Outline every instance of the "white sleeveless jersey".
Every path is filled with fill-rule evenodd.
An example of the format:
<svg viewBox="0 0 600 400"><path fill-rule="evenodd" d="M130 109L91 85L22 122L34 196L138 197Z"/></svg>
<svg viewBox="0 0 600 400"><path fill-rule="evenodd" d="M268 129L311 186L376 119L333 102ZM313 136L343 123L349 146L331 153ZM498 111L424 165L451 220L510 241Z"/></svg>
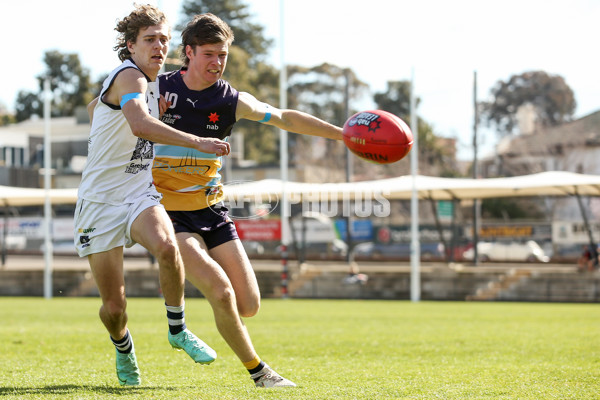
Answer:
<svg viewBox="0 0 600 400"><path fill-rule="evenodd" d="M88 142L88 159L83 172L78 194L79 198L91 201L118 205L130 202L153 186L152 173L152 165L154 157L154 146L152 142L134 136L120 106L116 106L104 103L101 99L113 83L118 73L128 68L140 69L130 60L126 60L121 65L111 72L104 82L99 100L94 110L91 130ZM151 116L159 118L159 92L158 81L151 82L148 77L148 88L145 94Z"/></svg>

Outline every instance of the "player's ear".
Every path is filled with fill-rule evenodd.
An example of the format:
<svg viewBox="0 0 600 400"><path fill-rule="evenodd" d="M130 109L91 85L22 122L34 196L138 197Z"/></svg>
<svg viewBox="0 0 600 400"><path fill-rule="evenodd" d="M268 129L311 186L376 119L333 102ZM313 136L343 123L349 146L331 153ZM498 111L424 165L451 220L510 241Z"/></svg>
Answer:
<svg viewBox="0 0 600 400"><path fill-rule="evenodd" d="M191 58L190 55L195 55L195 51L193 47L190 45L186 45L185 49L185 53L188 58Z"/></svg>

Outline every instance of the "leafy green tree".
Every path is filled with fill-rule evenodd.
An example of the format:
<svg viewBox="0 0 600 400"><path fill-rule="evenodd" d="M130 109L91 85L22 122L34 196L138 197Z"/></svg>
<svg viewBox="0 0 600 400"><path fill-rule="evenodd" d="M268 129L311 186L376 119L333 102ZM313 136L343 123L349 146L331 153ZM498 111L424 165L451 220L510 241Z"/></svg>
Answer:
<svg viewBox="0 0 600 400"><path fill-rule="evenodd" d="M411 85L410 81L387 81L387 91L380 93L376 93L374 96L374 100L378 108L389 112L400 117L407 122L410 123L410 119L411 111L410 107ZM416 98L417 109L420 102L420 98Z"/></svg>
<svg viewBox="0 0 600 400"><path fill-rule="evenodd" d="M17 97L15 104L16 113L15 117L17 121L23 121L28 119L33 115L37 115L41 116L43 113L43 102L41 98L41 92L38 94L22 90L18 92Z"/></svg>
<svg viewBox="0 0 600 400"><path fill-rule="evenodd" d="M425 173L433 173L444 176L455 176L457 170L455 156L448 148L444 146L444 141L439 138L434 132L433 126L428 122L419 117L418 119L419 169ZM391 81L387 83L387 91L374 94L374 100L378 109L384 110L396 115L402 119L410 126L411 113L410 107L411 87L410 81ZM415 98L417 107L420 102L420 98Z"/></svg>
<svg viewBox="0 0 600 400"><path fill-rule="evenodd" d="M308 113L335 125L342 127L348 117L345 102L346 88L348 84L348 101L350 105L355 100L360 99L368 91L368 85L358 79L352 70L327 63L312 67L303 67L295 65L288 66L287 70L288 80L288 107L294 109ZM345 147L341 142L329 140L322 140L304 135L288 135L291 152L290 159L297 164L301 165L307 163L320 166L330 170L338 169L344 165ZM355 111L348 110L351 116Z"/></svg>
<svg viewBox="0 0 600 400"><path fill-rule="evenodd" d="M49 51L45 53L44 61L47 66L46 72L37 78L43 86L43 81L46 77L50 77L50 85L55 97L55 104L52 106L57 108L59 115L64 116L68 116L73 115L75 107L87 105L93 98L92 92L93 86L88 68L82 66L77 53L62 53L58 51Z"/></svg>
<svg viewBox="0 0 600 400"><path fill-rule="evenodd" d="M492 101L482 103L482 119L487 121L489 125L495 125L502 136L512 134L517 124L517 112L520 106L529 103L535 107L538 122L543 126L553 126L571 120L576 107L576 103L573 92L562 76L549 74L543 71L531 71L512 76L505 82L499 80L491 90Z"/></svg>
<svg viewBox="0 0 600 400"><path fill-rule="evenodd" d="M290 65L287 70L288 80L288 104L290 108L297 109L318 117L335 125L342 126L348 117L345 107L345 94L347 82L349 86L348 90L349 102L359 99L365 94L369 85L359 80L352 70L326 63L317 66L309 67L303 67L295 65Z"/></svg>
<svg viewBox="0 0 600 400"><path fill-rule="evenodd" d="M197 14L211 13L216 15L228 24L232 29L235 36L234 45L243 49L250 54L249 63L253 65L260 61L264 60L272 44L272 40L264 38L264 27L252 21L253 16L248 9L248 5L239 0L185 0L182 4L182 14L185 15L183 22L177 25L176 29L181 32L191 18Z"/></svg>
<svg viewBox="0 0 600 400"><path fill-rule="evenodd" d="M20 90L16 101L17 121L28 119L33 114L41 115L43 104L41 97L43 90L43 84L46 79L50 79L50 87L52 94L52 116L72 116L76 107L87 105L94 97L93 91L95 87L91 82L89 70L81 65L78 54L74 53L68 54L54 50L45 52L44 60L46 67L46 71L37 77L39 84L39 91L35 93Z"/></svg>
<svg viewBox="0 0 600 400"><path fill-rule="evenodd" d="M240 48L231 46L225 77L237 90L249 92L259 100L276 106L279 102L279 71L261 61L251 68L249 64L249 54ZM241 119L235 126L235 131L243 133L244 139L244 157L256 161L261 164L275 164L279 159L279 130L271 126Z"/></svg>
<svg viewBox="0 0 600 400"><path fill-rule="evenodd" d="M546 215L540 207L540 201L526 198L490 198L488 199L483 199L481 209L482 217L490 219L506 220L525 219L543 219Z"/></svg>

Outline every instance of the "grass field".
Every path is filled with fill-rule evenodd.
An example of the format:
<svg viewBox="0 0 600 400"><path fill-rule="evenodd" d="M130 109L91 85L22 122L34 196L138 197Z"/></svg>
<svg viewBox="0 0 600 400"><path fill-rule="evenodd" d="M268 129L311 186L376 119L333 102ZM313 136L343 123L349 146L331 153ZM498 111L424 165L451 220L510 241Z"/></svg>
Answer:
<svg viewBox="0 0 600 400"><path fill-rule="evenodd" d="M27 298L0 298L0 398L55 399L468 399L600 399L600 304L550 304L377 301L291 300L264 300L260 314L246 321L259 355L279 372L298 384L298 388L270 390L253 388L249 375L218 334L207 302L202 299L188 299L186 309L187 326L219 352L219 358L210 366L195 365L184 353L171 350L166 340L166 320L162 299L130 299L128 307L130 325L143 378L143 386L136 388L123 388L118 385L114 369L114 350L97 315L99 298L57 298L50 300Z"/></svg>

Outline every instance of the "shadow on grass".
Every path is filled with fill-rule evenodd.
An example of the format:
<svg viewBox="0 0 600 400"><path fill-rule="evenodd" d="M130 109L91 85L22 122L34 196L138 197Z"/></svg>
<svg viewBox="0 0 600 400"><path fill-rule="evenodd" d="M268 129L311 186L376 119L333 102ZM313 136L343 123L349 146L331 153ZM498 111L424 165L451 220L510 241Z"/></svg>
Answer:
<svg viewBox="0 0 600 400"><path fill-rule="evenodd" d="M47 385L49 386L29 387L0 387L0 397L6 396L25 395L53 395L81 393L89 393L108 394L118 396L128 396L134 394L146 394L150 397L152 392L159 391L174 391L179 389L172 387L146 387L142 386L134 387L128 387L81 385Z"/></svg>

